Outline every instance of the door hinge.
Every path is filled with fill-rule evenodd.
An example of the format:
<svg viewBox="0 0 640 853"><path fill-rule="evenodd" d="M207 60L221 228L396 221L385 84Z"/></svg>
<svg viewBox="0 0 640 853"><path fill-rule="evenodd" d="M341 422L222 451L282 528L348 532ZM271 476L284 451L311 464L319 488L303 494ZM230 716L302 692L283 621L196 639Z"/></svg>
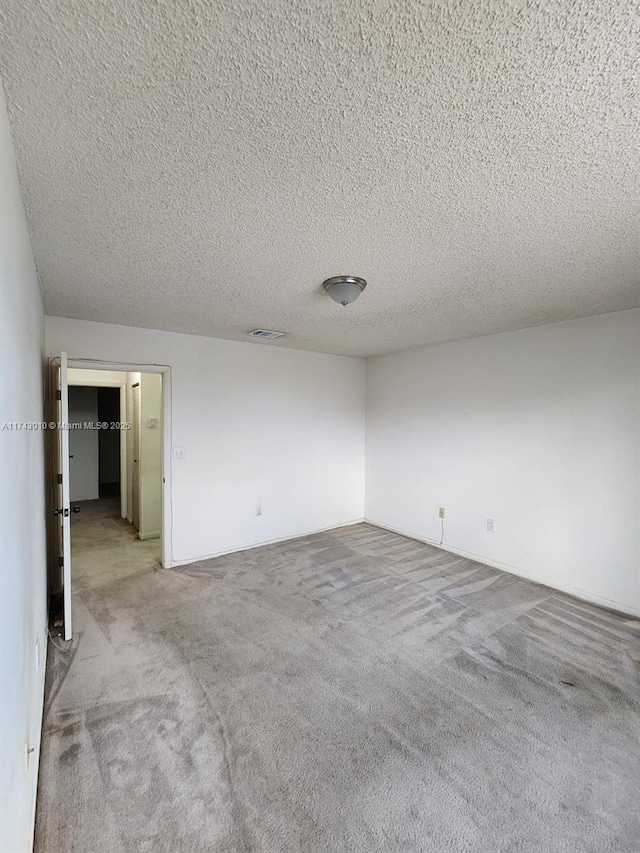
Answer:
<svg viewBox="0 0 640 853"><path fill-rule="evenodd" d="M62 394L61 389L57 389L56 394L56 399L60 401L62 398Z"/></svg>
<svg viewBox="0 0 640 853"><path fill-rule="evenodd" d="M64 558L65 557L61 556L59 558L59 567L63 567L64 565Z"/></svg>
<svg viewBox="0 0 640 853"><path fill-rule="evenodd" d="M57 482L60 486L62 484L63 480L62 474L58 474L57 477Z"/></svg>

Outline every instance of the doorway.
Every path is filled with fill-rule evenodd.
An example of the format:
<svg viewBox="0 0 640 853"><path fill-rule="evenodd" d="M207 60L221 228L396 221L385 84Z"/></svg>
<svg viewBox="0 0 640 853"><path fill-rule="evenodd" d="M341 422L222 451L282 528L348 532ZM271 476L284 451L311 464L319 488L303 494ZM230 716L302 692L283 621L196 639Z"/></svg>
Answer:
<svg viewBox="0 0 640 853"><path fill-rule="evenodd" d="M105 378L100 371L68 368L70 500L79 510L72 514L71 527L72 561L77 588L148 569L161 563L162 427L162 375L139 372L111 372ZM137 546L136 541L149 543Z"/></svg>
<svg viewBox="0 0 640 853"><path fill-rule="evenodd" d="M69 430L69 447L70 495L72 501L109 500L117 507L117 514L124 516L120 498L127 493L122 488L122 479L126 474L121 465L121 443L126 440L120 424L126 419L121 417L120 389L116 387L101 387L74 384L73 371L69 370L69 420L74 428Z"/></svg>
<svg viewBox="0 0 640 853"><path fill-rule="evenodd" d="M64 635L67 640L71 635L71 587L74 594L161 567L165 562L166 527L163 495L165 480L165 431L167 403L163 368L149 371L115 370L100 366L76 368L72 361L67 366L63 355L59 369L53 362L54 374L58 376L57 400L65 399L66 416L57 419L69 425L58 430L58 436L66 434L66 441L55 441L58 459L67 458L68 468L55 464L56 453L52 451L52 484L67 483L68 493L66 501L54 496L52 516L64 519L66 526L52 525L52 575L58 582L52 584L52 603L57 598L64 603ZM68 551L61 547L60 534L65 542L65 530Z"/></svg>

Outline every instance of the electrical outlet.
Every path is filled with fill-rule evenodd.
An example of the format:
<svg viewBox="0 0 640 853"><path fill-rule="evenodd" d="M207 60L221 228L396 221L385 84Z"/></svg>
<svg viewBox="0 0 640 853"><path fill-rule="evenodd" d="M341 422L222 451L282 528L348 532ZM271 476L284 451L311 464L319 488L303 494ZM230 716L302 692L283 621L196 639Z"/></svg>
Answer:
<svg viewBox="0 0 640 853"><path fill-rule="evenodd" d="M257 504L259 505L256 505L256 516L261 516L262 514L262 508L261 504Z"/></svg>
<svg viewBox="0 0 640 853"><path fill-rule="evenodd" d="M439 517L440 519L444 519L445 517L445 508L443 507L439 507Z"/></svg>
<svg viewBox="0 0 640 853"><path fill-rule="evenodd" d="M172 449L172 457L175 459L186 459L186 450L182 447L178 447L174 446Z"/></svg>
<svg viewBox="0 0 640 853"><path fill-rule="evenodd" d="M495 523L494 519L487 519L487 531L493 533L495 532Z"/></svg>

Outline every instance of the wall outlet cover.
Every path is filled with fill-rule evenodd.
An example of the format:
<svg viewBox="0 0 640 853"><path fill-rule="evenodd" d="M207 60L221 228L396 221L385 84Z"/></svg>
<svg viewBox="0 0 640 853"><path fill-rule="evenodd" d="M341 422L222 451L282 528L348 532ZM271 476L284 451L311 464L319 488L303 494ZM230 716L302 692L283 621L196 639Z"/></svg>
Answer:
<svg viewBox="0 0 640 853"><path fill-rule="evenodd" d="M445 517L445 508L443 507L439 507L439 518L444 519Z"/></svg>
<svg viewBox="0 0 640 853"><path fill-rule="evenodd" d="M487 531L492 533L495 532L495 523L494 519L487 519Z"/></svg>

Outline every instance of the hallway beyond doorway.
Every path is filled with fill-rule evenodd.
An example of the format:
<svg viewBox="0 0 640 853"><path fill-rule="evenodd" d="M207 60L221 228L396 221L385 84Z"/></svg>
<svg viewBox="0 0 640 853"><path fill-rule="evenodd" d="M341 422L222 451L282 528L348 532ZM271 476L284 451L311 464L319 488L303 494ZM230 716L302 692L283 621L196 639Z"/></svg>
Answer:
<svg viewBox="0 0 640 853"><path fill-rule="evenodd" d="M107 495L97 500L79 502L80 513L72 517L71 530L72 534L73 584L74 593L98 587L109 582L157 568L160 563L161 539L140 540L127 520L120 517L119 495L115 493L111 496Z"/></svg>

